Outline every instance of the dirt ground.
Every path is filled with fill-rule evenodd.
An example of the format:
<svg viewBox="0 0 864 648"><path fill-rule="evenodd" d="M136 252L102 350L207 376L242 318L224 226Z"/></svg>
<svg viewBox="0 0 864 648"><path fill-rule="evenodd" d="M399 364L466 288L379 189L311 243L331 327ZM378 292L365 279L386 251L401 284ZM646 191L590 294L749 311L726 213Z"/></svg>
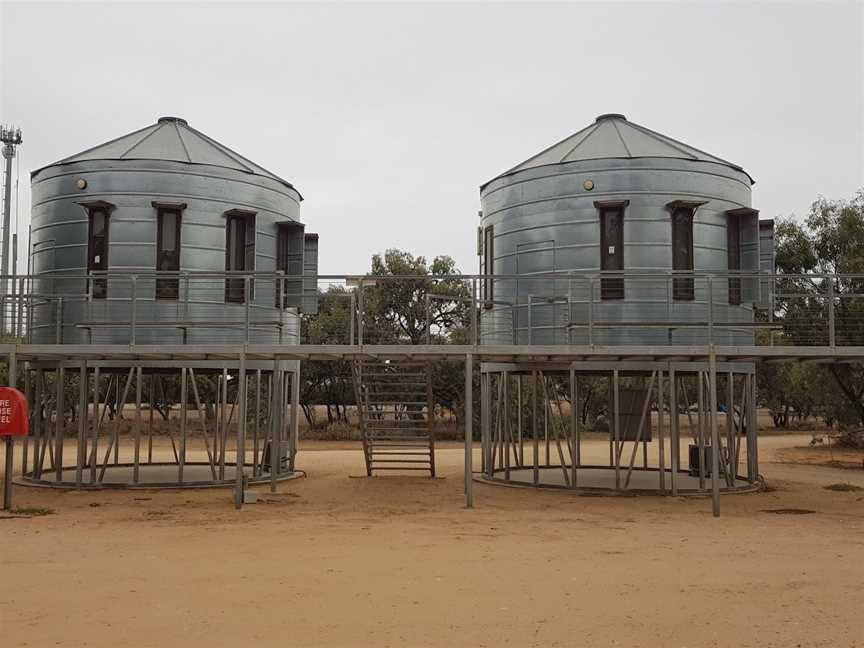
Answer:
<svg viewBox="0 0 864 648"><path fill-rule="evenodd" d="M56 515L0 519L0 645L7 646L554 646L668 646L833 647L864 646L864 491L835 492L823 487L837 482L864 487L864 470L821 466L807 446L811 435L769 436L760 440L761 469L773 491L722 497L722 518L712 518L707 498L597 497L475 484L476 509L464 509L461 448L445 444L437 453L442 479L415 477L351 478L362 473L362 455L353 444L306 442L297 460L309 477L281 484L276 495L260 487L263 501L235 513L229 490L82 492L15 487L15 506L53 508ZM804 509L810 514L778 514L777 509Z"/></svg>

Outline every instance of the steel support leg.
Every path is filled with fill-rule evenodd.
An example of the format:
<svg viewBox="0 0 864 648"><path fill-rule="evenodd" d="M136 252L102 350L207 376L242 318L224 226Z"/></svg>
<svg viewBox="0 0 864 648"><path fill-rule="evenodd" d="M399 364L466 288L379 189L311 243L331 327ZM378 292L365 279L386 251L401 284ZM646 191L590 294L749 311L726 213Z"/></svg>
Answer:
<svg viewBox="0 0 864 648"><path fill-rule="evenodd" d="M466 505L467 508L473 508L473 482L472 478L473 468L473 454L472 450L473 440L473 358L472 354L467 354L465 360L465 384L464 389L465 393L464 412L465 424L465 441L464 474Z"/></svg>
<svg viewBox="0 0 864 648"><path fill-rule="evenodd" d="M239 414L237 434L237 445L235 463L235 509L241 510L243 503L245 475L244 471L245 461L246 421L247 417L246 408L246 358L245 351L239 355L238 382L238 392Z"/></svg>
<svg viewBox="0 0 864 648"><path fill-rule="evenodd" d="M614 446L615 489L620 491L620 451L619 447L620 443L620 418L619 414L620 410L619 391L619 372L617 369L613 371L613 412Z"/></svg>
<svg viewBox="0 0 864 648"><path fill-rule="evenodd" d="M570 402L571 400L570 415L571 453L571 485L573 489L577 489L577 469L581 462L581 445L579 435L579 419L578 415L579 411L578 400L578 379L574 368L571 367L569 374L570 382Z"/></svg>
<svg viewBox="0 0 864 648"><path fill-rule="evenodd" d="M537 371L532 371L533 384L532 387L532 432L533 454L533 483L535 486L539 484L539 448L538 425L538 392L539 388L538 381L538 375Z"/></svg>
<svg viewBox="0 0 864 648"><path fill-rule="evenodd" d="M76 487L80 488L83 483L83 468L86 461L86 435L88 392L88 374L86 361L80 361L79 382L78 430L77 443L76 471L75 475Z"/></svg>
<svg viewBox="0 0 864 648"><path fill-rule="evenodd" d="M65 406L64 402L65 394L64 386L65 380L65 370L61 367L57 367L55 375L55 450L54 455L55 459L56 479L58 483L62 481L63 463L64 430L65 424Z"/></svg>
<svg viewBox="0 0 864 648"><path fill-rule="evenodd" d="M711 454L711 462L712 506L714 516L719 517L720 513L719 494L720 494L719 469L719 449L720 441L717 417L717 383L716 356L712 349L709 359L709 395L711 438L712 447Z"/></svg>
<svg viewBox="0 0 864 648"><path fill-rule="evenodd" d="M670 477L672 496L678 496L678 486L677 481L680 462L680 436L677 383L676 373L674 369L670 369L669 376L670 400L670 454L671 472Z"/></svg>

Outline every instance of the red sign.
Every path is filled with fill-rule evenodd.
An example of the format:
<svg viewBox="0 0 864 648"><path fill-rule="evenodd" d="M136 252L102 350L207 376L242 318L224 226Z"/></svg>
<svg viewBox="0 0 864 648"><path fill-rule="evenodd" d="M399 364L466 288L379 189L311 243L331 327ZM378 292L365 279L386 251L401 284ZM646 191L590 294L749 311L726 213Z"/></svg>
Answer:
<svg viewBox="0 0 864 648"><path fill-rule="evenodd" d="M9 387L0 387L0 436L24 436L28 434L28 408L25 396L19 390Z"/></svg>

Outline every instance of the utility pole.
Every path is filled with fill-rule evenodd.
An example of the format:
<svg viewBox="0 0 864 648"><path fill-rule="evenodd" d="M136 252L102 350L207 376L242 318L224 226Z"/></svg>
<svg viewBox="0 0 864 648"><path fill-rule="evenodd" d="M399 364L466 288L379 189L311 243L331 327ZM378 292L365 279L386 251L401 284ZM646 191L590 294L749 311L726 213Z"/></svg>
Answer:
<svg viewBox="0 0 864 648"><path fill-rule="evenodd" d="M11 192L12 160L16 154L16 147L22 143L22 136L20 128L0 126L0 141L3 145L2 154L5 159L4 195L3 214L2 253L0 257L0 295L5 300L9 293L9 269L11 205ZM0 333L6 333L6 310L5 303L0 308Z"/></svg>

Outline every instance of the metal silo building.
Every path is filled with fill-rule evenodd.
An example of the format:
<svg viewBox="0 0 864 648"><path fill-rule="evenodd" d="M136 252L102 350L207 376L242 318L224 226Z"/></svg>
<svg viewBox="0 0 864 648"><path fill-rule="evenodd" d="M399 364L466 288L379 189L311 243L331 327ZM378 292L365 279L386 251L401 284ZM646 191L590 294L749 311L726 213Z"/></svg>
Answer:
<svg viewBox="0 0 864 648"><path fill-rule="evenodd" d="M753 362L719 362L713 375L721 375L721 401L726 412L724 436L710 439L709 355L716 345L753 345L755 313L771 296L758 272L773 272L773 247L770 221L761 223L751 203L752 177L740 166L632 122L620 114L603 114L586 127L482 185L478 251L480 258L480 344L514 346L540 359L481 363L482 471L486 480L536 486L660 492L705 492L708 475L722 473L724 490L753 489L758 479L755 432L755 366ZM610 454L602 460L581 455L582 424L578 415L589 398L604 402ZM679 413L686 412L691 440L688 457L682 457ZM563 351L576 360L556 360L556 347ZM746 472L739 472L739 460L746 455ZM561 401L569 391L570 414Z"/></svg>
<svg viewBox="0 0 864 648"><path fill-rule="evenodd" d="M54 347L26 367L25 388L34 406L33 453L25 456L21 479L45 485L87 487L236 485L240 503L244 483L261 481L275 482L293 477L298 435L300 361L280 354L280 345L298 344L300 314L317 312L317 234L307 233L298 213L302 197L293 185L175 117L162 117L155 123L32 172L31 276L20 279L27 324L27 342ZM119 421L134 403L133 434L121 434ZM273 345L247 359L247 347ZM78 390L74 405L68 402L66 389ZM75 429L74 450L63 449Z"/></svg>
<svg viewBox="0 0 864 648"><path fill-rule="evenodd" d="M293 185L195 129L178 117L162 117L154 124L32 172L31 273L38 278L34 291L49 297L32 305L32 338L34 342L91 343L272 343L296 341L298 312L304 305L314 310L314 287L310 287L304 304L302 282L277 280L276 272L294 275L317 273L317 235L306 235L298 213L302 197ZM227 272L270 274L249 283L216 275ZM133 318L136 322L134 340L130 337Z"/></svg>
<svg viewBox="0 0 864 648"><path fill-rule="evenodd" d="M593 123L481 186L481 273L519 278L486 281L483 342L530 344L589 343L587 330L574 322L603 322L593 333L593 344L682 344L705 343L704 332L687 326L688 322L707 321L709 308L718 322L753 322L753 303L759 300L757 282L733 278L712 283L686 274L759 271L758 212L751 208L751 178L741 167L627 120L621 114L604 114ZM745 343L753 337L749 328L718 331L717 343ZM612 323L648 321L683 323L680 328L613 328ZM550 272L575 275L573 279L549 280L532 276Z"/></svg>

